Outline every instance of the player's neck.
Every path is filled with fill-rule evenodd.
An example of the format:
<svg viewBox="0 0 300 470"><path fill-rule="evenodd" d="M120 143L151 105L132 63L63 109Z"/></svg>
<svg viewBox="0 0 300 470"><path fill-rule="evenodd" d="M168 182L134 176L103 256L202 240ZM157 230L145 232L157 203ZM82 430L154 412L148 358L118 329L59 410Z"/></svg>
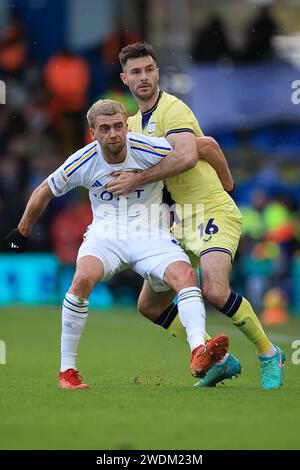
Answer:
<svg viewBox="0 0 300 470"><path fill-rule="evenodd" d="M137 98L136 99L139 109L142 113L144 113L150 110L155 104L159 96L160 90L158 87L157 90L154 96L153 96L148 100L141 100Z"/></svg>
<svg viewBox="0 0 300 470"><path fill-rule="evenodd" d="M118 154L113 154L106 152L102 150L102 154L104 159L107 163L111 165L115 164L119 164L123 163L126 159L127 153L127 146L125 145L121 152Z"/></svg>

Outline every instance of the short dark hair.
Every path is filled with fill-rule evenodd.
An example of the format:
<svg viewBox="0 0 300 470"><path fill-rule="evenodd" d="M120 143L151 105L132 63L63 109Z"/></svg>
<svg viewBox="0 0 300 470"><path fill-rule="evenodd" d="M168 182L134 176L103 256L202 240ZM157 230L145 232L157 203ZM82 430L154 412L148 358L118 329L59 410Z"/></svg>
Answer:
<svg viewBox="0 0 300 470"><path fill-rule="evenodd" d="M129 59L133 59L135 58L151 56L154 60L156 62L157 62L156 55L156 53L153 47L150 43L144 42L135 42L137 43L130 44L122 48L119 54L119 59L122 67L123 69Z"/></svg>

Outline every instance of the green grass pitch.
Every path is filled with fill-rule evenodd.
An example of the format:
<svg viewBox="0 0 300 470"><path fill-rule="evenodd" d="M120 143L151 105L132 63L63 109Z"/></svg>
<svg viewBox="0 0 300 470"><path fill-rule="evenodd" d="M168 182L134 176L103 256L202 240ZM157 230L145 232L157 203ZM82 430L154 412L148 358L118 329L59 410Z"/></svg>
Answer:
<svg viewBox="0 0 300 470"><path fill-rule="evenodd" d="M190 355L187 346L153 325L133 311L125 310L107 312L91 311L79 350L78 367L84 378L93 388L82 391L60 391L57 386L60 333L60 308L14 308L0 310L0 339L6 343L6 365L0 365L0 449L7 449L183 449L299 449L300 387L300 367L291 363L292 341L300 338L300 321L293 320L289 325L270 330L271 339L286 350L285 387L276 391L261 391L259 369L253 346L232 326L230 321L218 314L208 314L208 330L214 334L224 331L230 335L231 351L239 357L243 367L242 376L214 389L198 389L193 387L194 380L190 375L188 368Z"/></svg>

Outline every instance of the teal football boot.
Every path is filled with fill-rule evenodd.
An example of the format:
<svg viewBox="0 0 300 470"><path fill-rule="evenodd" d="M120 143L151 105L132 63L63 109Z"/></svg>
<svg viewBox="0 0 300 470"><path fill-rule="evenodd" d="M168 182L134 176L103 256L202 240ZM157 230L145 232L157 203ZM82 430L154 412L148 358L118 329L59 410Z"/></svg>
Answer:
<svg viewBox="0 0 300 470"><path fill-rule="evenodd" d="M211 367L208 371L204 378L197 382L194 386L197 387L215 387L217 383L221 382L224 380L233 378L238 376L241 372L241 366L238 360L230 353L229 356L225 362L220 365L216 364Z"/></svg>
<svg viewBox="0 0 300 470"><path fill-rule="evenodd" d="M275 355L270 358L259 358L261 371L261 385L264 390L279 389L283 384L283 369L284 363L286 359L285 354L278 346L274 345L277 351Z"/></svg>

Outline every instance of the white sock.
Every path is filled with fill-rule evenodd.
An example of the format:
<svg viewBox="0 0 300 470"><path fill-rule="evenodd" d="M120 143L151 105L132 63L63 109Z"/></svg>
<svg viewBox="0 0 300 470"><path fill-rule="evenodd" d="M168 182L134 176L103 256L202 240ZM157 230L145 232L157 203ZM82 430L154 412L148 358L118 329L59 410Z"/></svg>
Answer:
<svg viewBox="0 0 300 470"><path fill-rule="evenodd" d="M187 340L192 351L199 345L205 344L205 321L206 315L203 301L201 291L198 287L190 287L180 290L177 297L179 317L181 322L185 329L187 334Z"/></svg>
<svg viewBox="0 0 300 470"><path fill-rule="evenodd" d="M277 352L276 348L272 345L271 345L267 352L263 353L259 353L258 356L262 358L270 358L274 356Z"/></svg>
<svg viewBox="0 0 300 470"><path fill-rule="evenodd" d="M61 347L61 367L60 371L62 372L70 368L76 369L76 359L78 346L86 321L88 313L88 300L69 293L67 293L64 300L62 310L62 324Z"/></svg>

